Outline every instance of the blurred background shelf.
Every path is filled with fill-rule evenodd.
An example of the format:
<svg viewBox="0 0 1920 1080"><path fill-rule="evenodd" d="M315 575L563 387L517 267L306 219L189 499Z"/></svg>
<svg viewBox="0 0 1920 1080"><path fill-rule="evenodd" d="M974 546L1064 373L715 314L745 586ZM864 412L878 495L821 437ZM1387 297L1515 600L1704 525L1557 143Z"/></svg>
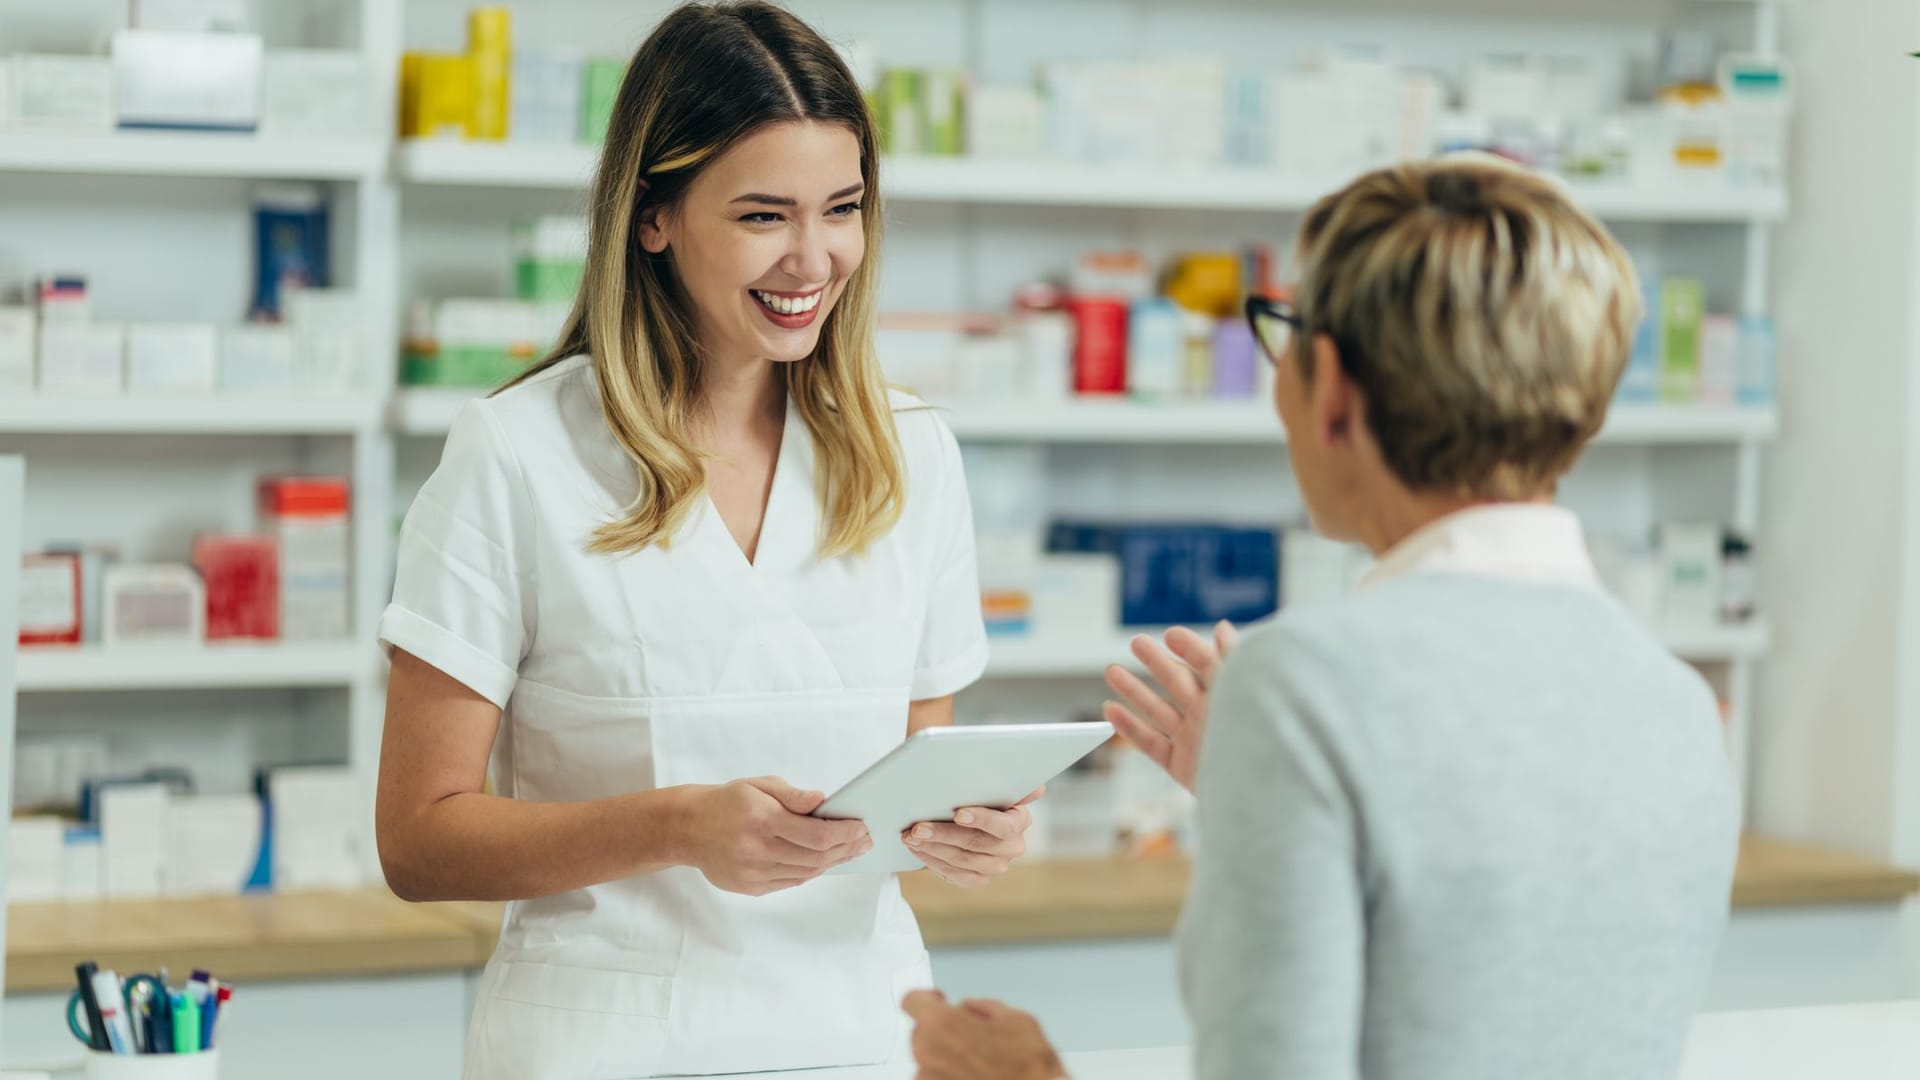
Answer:
<svg viewBox="0 0 1920 1080"><path fill-rule="evenodd" d="M1249 168L1169 168L938 156L894 156L883 162L883 197L898 202L1298 213L1341 184L1340 177L1302 177ZM395 172L402 182L425 185L571 190L586 186L597 166L599 147L576 144L545 146L490 145L452 140L416 140L403 143L395 153ZM1784 218L1789 204L1784 190L1740 188L1712 182L1653 185L1569 182L1568 187L1582 204L1601 217L1622 221L1715 222L1772 222Z"/></svg>
<svg viewBox="0 0 1920 1080"><path fill-rule="evenodd" d="M341 396L187 396L66 397L25 395L0 398L0 433L161 434L234 434L339 435L366 432L378 428L382 402L371 395Z"/></svg>
<svg viewBox="0 0 1920 1080"><path fill-rule="evenodd" d="M192 647L136 646L31 647L19 649L17 672L21 692L56 692L110 690L313 688L350 686L374 669L374 657L368 646L354 641L338 642L211 645Z"/></svg>
<svg viewBox="0 0 1920 1080"><path fill-rule="evenodd" d="M1011 401L967 402L939 408L959 438L976 441L1075 443L1172 443L1205 444L1282 443L1285 437L1277 418L1264 403L1236 401L1192 401L1151 404L1125 400L1076 400L1053 403ZM1702 406L1625 406L1614 409L1600 437L1602 442L1628 444L1717 444L1768 440L1779 432L1779 416L1775 409ZM467 388L404 388L397 393L388 414L394 431L410 435L444 435L461 406L485 392Z"/></svg>
<svg viewBox="0 0 1920 1080"><path fill-rule="evenodd" d="M0 173L17 172L223 178L354 180L372 178L383 171L386 143L374 138L291 138L232 133L119 131L95 133L0 133Z"/></svg>
<svg viewBox="0 0 1920 1080"><path fill-rule="evenodd" d="M1080 636L991 636L988 678L1045 678L1099 675L1109 664L1122 663L1138 669L1129 646L1134 637L1143 633L1158 639L1164 631L1153 628ZM1769 628L1763 622L1745 624L1658 631L1659 638L1677 655L1691 662L1714 663L1763 657L1771 643Z"/></svg>

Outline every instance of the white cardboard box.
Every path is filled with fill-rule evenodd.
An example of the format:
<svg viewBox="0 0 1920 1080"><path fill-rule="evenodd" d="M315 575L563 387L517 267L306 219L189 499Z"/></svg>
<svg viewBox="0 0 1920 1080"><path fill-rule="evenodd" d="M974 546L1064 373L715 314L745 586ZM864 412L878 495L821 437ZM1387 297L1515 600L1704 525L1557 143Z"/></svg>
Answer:
<svg viewBox="0 0 1920 1080"><path fill-rule="evenodd" d="M0 306L0 391L28 392L32 390L35 382L35 353L37 337L37 318L33 308L26 306Z"/></svg>
<svg viewBox="0 0 1920 1080"><path fill-rule="evenodd" d="M43 54L21 54L12 58L13 124L38 129L110 131L114 121L114 87L112 62L107 57Z"/></svg>
<svg viewBox="0 0 1920 1080"><path fill-rule="evenodd" d="M221 331L217 382L220 390L231 392L284 392L290 390L295 383L296 347L294 333L287 327L263 324L248 324L226 327Z"/></svg>
<svg viewBox="0 0 1920 1080"><path fill-rule="evenodd" d="M259 858L263 824L262 807L255 796L249 795L211 795L171 798L167 810L168 825L163 876L166 893L171 896L232 895L243 891Z"/></svg>
<svg viewBox="0 0 1920 1080"><path fill-rule="evenodd" d="M54 817L24 817L11 820L8 827L8 870L5 900L11 903L59 900L64 892L65 860L64 847L65 823Z"/></svg>
<svg viewBox="0 0 1920 1080"><path fill-rule="evenodd" d="M362 55L352 50L275 49L265 52L261 86L260 131L264 134L316 137L347 137L368 135L373 128L368 73Z"/></svg>
<svg viewBox="0 0 1920 1080"><path fill-rule="evenodd" d="M108 899L134 899L158 896L163 892L163 868L166 837L168 792L163 783L108 785L99 792L104 894Z"/></svg>
<svg viewBox="0 0 1920 1080"><path fill-rule="evenodd" d="M230 33L197 33L151 30L122 30L113 34L112 55L117 119L121 127L149 127L252 131L259 125L263 44L258 35Z"/></svg>
<svg viewBox="0 0 1920 1080"><path fill-rule="evenodd" d="M52 394L115 395L123 391L125 383L124 358L126 333L124 325L108 323L64 323L46 322L39 329L40 338L38 386L42 392Z"/></svg>
<svg viewBox="0 0 1920 1080"><path fill-rule="evenodd" d="M217 330L211 323L134 323L127 327L127 387L129 391L211 393L216 386Z"/></svg>
<svg viewBox="0 0 1920 1080"><path fill-rule="evenodd" d="M272 806L273 883L276 890L351 888L364 884L360 861L358 825L363 816L356 780L350 768L330 767L290 767L273 770L268 781L268 796Z"/></svg>

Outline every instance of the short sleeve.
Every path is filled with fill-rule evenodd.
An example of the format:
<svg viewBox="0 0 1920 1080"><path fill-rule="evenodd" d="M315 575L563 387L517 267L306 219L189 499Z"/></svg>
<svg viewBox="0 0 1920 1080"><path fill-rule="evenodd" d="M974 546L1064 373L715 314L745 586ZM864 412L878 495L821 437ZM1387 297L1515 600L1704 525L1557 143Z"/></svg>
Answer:
<svg viewBox="0 0 1920 1080"><path fill-rule="evenodd" d="M978 575L972 514L959 447L951 431L935 417L929 417L938 433L938 462L932 486L935 496L932 515L935 521L926 608L911 693L914 701L948 696L977 680L986 670L988 651Z"/></svg>
<svg viewBox="0 0 1920 1080"><path fill-rule="evenodd" d="M517 680L519 665L533 634L532 515L523 476L503 430L485 400L466 405L452 424L439 465L409 507L400 531L393 598L378 628L383 646L405 650L503 708Z"/></svg>

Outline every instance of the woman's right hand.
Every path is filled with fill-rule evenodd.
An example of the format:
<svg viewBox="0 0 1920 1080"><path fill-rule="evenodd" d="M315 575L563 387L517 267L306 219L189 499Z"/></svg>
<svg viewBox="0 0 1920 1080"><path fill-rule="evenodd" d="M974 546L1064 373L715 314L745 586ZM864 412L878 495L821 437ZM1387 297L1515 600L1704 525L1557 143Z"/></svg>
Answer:
<svg viewBox="0 0 1920 1080"><path fill-rule="evenodd" d="M856 820L823 820L807 816L826 800L823 793L799 790L777 777L760 777L697 789L690 816L688 864L698 868L717 889L757 897L803 884L829 869L869 852L873 845L864 822Z"/></svg>
<svg viewBox="0 0 1920 1080"><path fill-rule="evenodd" d="M1225 657L1238 645L1238 630L1224 619L1214 627L1212 642L1185 627L1176 627L1165 633L1165 647L1143 634L1133 638L1132 651L1159 685L1161 692L1118 664L1106 670L1106 682L1125 702L1105 702L1102 715L1125 737L1190 792L1194 791L1200 750L1204 739L1211 689Z"/></svg>

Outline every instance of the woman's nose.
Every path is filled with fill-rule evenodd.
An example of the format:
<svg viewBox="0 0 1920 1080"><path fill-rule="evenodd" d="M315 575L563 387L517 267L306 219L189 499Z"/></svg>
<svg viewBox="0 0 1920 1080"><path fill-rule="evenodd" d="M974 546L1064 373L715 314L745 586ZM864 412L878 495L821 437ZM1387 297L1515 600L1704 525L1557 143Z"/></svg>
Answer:
<svg viewBox="0 0 1920 1080"><path fill-rule="evenodd" d="M832 252L826 236L818 228L803 228L795 231L793 241L781 267L786 273L811 285L826 282L832 270Z"/></svg>

